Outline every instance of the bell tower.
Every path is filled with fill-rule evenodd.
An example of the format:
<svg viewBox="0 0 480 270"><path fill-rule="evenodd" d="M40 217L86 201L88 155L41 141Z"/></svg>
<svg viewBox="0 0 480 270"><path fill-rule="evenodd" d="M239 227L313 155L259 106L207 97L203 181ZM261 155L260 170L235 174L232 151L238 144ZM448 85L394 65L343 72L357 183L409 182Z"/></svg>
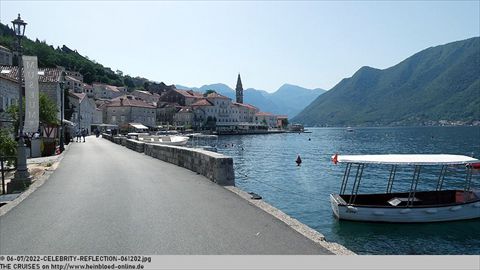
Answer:
<svg viewBox="0 0 480 270"><path fill-rule="evenodd" d="M243 103L243 88L240 75L239 73L238 76L236 87L236 102L239 103Z"/></svg>

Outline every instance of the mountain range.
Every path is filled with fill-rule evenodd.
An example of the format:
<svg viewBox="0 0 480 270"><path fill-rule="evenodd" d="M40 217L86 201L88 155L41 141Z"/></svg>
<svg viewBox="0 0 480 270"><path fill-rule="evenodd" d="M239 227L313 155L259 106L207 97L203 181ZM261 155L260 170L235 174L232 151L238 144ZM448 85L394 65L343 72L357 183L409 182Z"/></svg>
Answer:
<svg viewBox="0 0 480 270"><path fill-rule="evenodd" d="M288 84L283 84L277 91L270 93L264 90L259 90L252 88L244 89L244 103L250 104L256 106L262 111L282 115L287 115L292 118L319 96L327 91L319 88L313 89L309 89L294 85ZM179 85L175 85L177 89L193 90L203 93L208 90L213 90L220 94L224 95L235 101L235 91L227 85L220 83L215 84L210 84L199 87L191 87Z"/></svg>
<svg viewBox="0 0 480 270"><path fill-rule="evenodd" d="M392 125L434 125L444 122L452 122L471 123L480 121L480 36L464 40L428 48L417 53L392 67L382 70L366 66L361 68L350 78L344 79L327 92L319 97L296 116L291 122L298 122L310 126L369 126Z"/></svg>

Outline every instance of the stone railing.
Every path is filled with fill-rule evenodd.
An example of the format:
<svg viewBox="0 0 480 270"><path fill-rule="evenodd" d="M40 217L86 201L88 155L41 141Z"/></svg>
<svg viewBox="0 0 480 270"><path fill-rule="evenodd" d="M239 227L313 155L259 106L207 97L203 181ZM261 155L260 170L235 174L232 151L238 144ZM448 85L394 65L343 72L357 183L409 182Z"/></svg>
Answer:
<svg viewBox="0 0 480 270"><path fill-rule="evenodd" d="M122 138L121 144L126 147L137 152L142 153L144 152L144 147L145 143L130 139Z"/></svg>
<svg viewBox="0 0 480 270"><path fill-rule="evenodd" d="M218 153L202 150L183 147L152 144L136 141L138 140L127 139L126 137L114 136L103 133L102 137L115 143L126 147L140 153L144 153L157 159L177 165L198 173L206 177L217 184L227 186L235 186L235 181L233 165L233 159Z"/></svg>
<svg viewBox="0 0 480 270"><path fill-rule="evenodd" d="M203 175L219 185L235 185L233 165L233 158L209 151L173 146L150 144L146 143L144 151L145 154L161 160L167 162L183 167Z"/></svg>

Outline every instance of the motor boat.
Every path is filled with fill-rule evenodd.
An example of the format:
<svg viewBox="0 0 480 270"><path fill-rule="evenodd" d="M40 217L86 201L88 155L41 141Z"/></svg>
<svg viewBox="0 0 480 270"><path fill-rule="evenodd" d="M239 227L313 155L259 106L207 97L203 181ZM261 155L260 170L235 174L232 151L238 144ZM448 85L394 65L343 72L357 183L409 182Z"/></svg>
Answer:
<svg viewBox="0 0 480 270"><path fill-rule="evenodd" d="M167 145L182 146L186 145L189 139L189 137L176 135L169 135L161 136L151 135L149 136L140 136L139 135L138 140L146 143L158 144Z"/></svg>
<svg viewBox="0 0 480 270"><path fill-rule="evenodd" d="M346 220L376 222L409 223L435 222L474 219L480 217L480 190L473 189L473 181L478 179L478 174L474 175L474 170L472 164L478 164L479 160L468 156L440 154L391 154L389 155L333 155L332 160L335 164L340 163L346 164L339 193L330 195L331 206L334 214L339 220ZM380 177L379 168L387 169L385 173L385 190L381 193L359 193L359 185L378 186L378 178L374 182L362 178L366 174L371 177ZM420 190L418 185L420 181L430 190ZM402 191L393 191L394 184L400 188L407 189ZM371 168L377 171L363 173ZM349 184L350 178L354 178L353 183ZM413 171L413 175L409 174Z"/></svg>

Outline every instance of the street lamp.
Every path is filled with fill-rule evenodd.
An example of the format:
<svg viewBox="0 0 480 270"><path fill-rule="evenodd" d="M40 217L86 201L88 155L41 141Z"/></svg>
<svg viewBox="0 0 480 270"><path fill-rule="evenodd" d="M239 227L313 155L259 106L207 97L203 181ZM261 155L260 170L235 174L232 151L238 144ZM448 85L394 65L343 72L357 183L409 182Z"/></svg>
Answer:
<svg viewBox="0 0 480 270"><path fill-rule="evenodd" d="M62 152L65 150L64 145L64 101L64 94L65 76L65 72L62 71L60 80L59 85L60 83L61 97L61 114L60 133L60 151Z"/></svg>
<svg viewBox="0 0 480 270"><path fill-rule="evenodd" d="M17 40L16 47L18 63L18 82L19 88L18 111L18 117L19 121L18 132L17 157L16 171L14 177L8 185L7 189L10 194L14 191L19 191L23 190L31 184L31 177L28 171L26 159L26 150L24 137L23 130L24 126L23 111L23 100L22 77L23 66L22 57L22 50L21 41L24 35L27 23L22 20L19 13L18 18L12 21L12 22Z"/></svg>

